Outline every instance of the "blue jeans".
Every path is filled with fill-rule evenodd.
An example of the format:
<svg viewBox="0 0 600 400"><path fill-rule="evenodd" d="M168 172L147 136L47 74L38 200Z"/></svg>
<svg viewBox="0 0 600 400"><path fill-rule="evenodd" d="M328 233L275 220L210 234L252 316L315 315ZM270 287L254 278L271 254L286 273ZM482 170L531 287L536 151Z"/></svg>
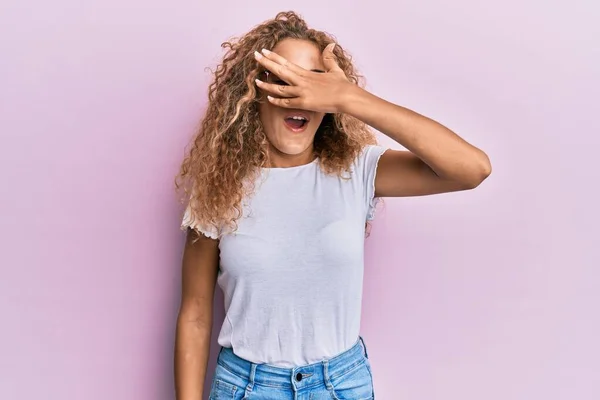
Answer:
<svg viewBox="0 0 600 400"><path fill-rule="evenodd" d="M361 336L354 345L348 350L330 359L308 365L291 368L284 368L263 364L256 364L236 356L230 348L222 347L219 354L214 377L212 382L209 400L374 400L372 373L365 344Z"/></svg>

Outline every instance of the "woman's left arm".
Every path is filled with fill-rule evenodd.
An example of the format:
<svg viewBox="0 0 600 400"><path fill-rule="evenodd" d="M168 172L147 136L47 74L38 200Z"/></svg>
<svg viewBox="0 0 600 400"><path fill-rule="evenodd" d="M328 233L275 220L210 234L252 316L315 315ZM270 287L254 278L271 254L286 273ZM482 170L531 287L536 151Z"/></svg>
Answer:
<svg viewBox="0 0 600 400"><path fill-rule="evenodd" d="M345 93L341 96L340 112L346 113L364 122L393 139L410 151L387 150L379 159L375 185L376 197L387 197L416 196L472 189L476 187L491 174L491 164L487 155L481 150L467 142L452 131L439 123L415 112L382 99L355 85L347 85Z"/></svg>
<svg viewBox="0 0 600 400"><path fill-rule="evenodd" d="M308 71L288 61L276 53L262 49L263 54L255 52L254 56L259 63L285 81L286 85L266 83L256 79L257 86L278 97L266 96L271 103L281 107L303 109L329 113L346 113L360 120L392 138L410 151L387 150L381 157L378 164L375 186L375 197L417 196L476 188L491 172L491 165L488 156L481 150L468 143L446 127L422 115L384 100L349 82L344 72L337 63L333 50L336 43L331 43L325 49L322 55L327 74Z"/></svg>

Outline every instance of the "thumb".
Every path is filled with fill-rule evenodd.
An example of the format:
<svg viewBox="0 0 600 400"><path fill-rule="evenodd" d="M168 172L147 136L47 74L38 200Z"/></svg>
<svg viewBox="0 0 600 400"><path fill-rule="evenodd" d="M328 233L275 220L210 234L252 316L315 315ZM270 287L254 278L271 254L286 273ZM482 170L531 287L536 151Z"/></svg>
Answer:
<svg viewBox="0 0 600 400"><path fill-rule="evenodd" d="M322 54L324 66L326 67L327 72L339 71L341 69L337 63L335 53L334 55L333 51L335 47L335 43L331 43L327 45Z"/></svg>

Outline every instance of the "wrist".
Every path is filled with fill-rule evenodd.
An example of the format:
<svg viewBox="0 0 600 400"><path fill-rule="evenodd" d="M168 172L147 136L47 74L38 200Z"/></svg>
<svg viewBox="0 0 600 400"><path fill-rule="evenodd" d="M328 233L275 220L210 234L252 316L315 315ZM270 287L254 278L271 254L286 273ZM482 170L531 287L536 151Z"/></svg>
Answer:
<svg viewBox="0 0 600 400"><path fill-rule="evenodd" d="M340 92L338 108L338 112L346 114L353 115L353 111L356 107L354 106L359 102L365 91L362 88L355 84L348 82Z"/></svg>

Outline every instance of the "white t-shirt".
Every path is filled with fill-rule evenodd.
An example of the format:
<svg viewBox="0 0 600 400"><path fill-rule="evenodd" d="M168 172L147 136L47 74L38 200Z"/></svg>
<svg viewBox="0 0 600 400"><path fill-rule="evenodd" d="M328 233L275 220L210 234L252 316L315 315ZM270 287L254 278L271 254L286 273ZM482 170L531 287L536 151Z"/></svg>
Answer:
<svg viewBox="0 0 600 400"><path fill-rule="evenodd" d="M367 146L353 163L351 173L341 177L324 174L317 160L305 165L287 168L266 168L262 170L253 195L246 200L237 230L220 238L220 270L217 281L224 293L226 314L218 338L220 346L231 347L236 355L254 363L264 363L289 368L316 362L333 357L349 349L358 339L361 315L364 257L365 223L373 218L377 200L374 196L374 183L378 161L385 148L378 146ZM183 229L195 224L188 207L182 223ZM218 238L215 232L196 227L208 237Z"/></svg>

